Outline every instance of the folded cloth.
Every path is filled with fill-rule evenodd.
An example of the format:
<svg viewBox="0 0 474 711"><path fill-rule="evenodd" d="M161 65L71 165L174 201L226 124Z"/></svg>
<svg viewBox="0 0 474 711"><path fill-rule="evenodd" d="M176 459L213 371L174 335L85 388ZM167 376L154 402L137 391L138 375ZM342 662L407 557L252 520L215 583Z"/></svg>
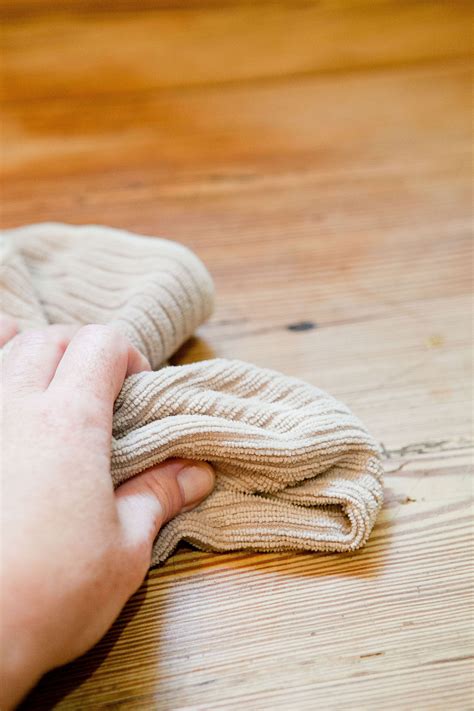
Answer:
<svg viewBox="0 0 474 711"><path fill-rule="evenodd" d="M2 238L1 309L18 320L22 328L50 323L108 323L119 329L147 356L156 371L127 377L115 405L111 461L111 475L115 486L143 470L172 456L209 461L218 473L215 491L195 509L179 515L163 528L155 541L152 565L165 560L182 539L203 550L222 551L248 549L259 551L352 551L366 542L382 503L382 467L378 445L348 408L326 393L300 380L236 360L215 359L178 367L160 367L212 312L213 286L209 274L198 258L183 246L158 238L147 238L111 228L47 223L5 231Z"/></svg>

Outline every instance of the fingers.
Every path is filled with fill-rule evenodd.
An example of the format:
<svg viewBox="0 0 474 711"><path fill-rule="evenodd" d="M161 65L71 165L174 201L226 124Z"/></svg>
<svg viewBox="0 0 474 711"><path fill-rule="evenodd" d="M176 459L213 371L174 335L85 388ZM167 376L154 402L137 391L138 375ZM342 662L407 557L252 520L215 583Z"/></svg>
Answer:
<svg viewBox="0 0 474 711"><path fill-rule="evenodd" d="M108 405L112 406L126 376L135 373L151 369L147 359L118 332L107 326L93 325L82 327L71 325L54 325L41 329L32 329L14 337L3 359L3 373L5 385L21 392L43 391L51 385L79 391L84 395L91 395ZM0 320L0 345L12 337L16 325L12 319L7 317Z"/></svg>
<svg viewBox="0 0 474 711"><path fill-rule="evenodd" d="M126 376L146 370L150 370L150 366L146 358L119 333L110 327L97 325L89 325L81 328L75 335L67 347L52 379L50 387L80 391L82 395L93 397L112 407L113 403L119 392Z"/></svg>
<svg viewBox="0 0 474 711"><path fill-rule="evenodd" d="M18 330L18 326L15 319L5 314L0 314L0 348L2 347L17 334Z"/></svg>
<svg viewBox="0 0 474 711"><path fill-rule="evenodd" d="M171 459L138 475L119 486L115 493L119 516L127 538L133 550L135 543L145 551L143 576L149 566L152 544L162 526L177 514L193 508L209 495L214 488L215 476L212 468L208 463L177 459Z"/></svg>
<svg viewBox="0 0 474 711"><path fill-rule="evenodd" d="M17 391L26 392L43 391L48 387L68 344L78 329L78 326L54 325L43 329L34 329L26 331L14 337L5 354L2 367L5 387L12 388Z"/></svg>

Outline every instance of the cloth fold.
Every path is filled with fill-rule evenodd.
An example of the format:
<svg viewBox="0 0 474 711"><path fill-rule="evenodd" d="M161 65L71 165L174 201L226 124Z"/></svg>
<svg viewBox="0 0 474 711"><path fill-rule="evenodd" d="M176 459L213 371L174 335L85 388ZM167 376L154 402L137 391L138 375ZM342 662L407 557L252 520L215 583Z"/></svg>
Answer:
<svg viewBox="0 0 474 711"><path fill-rule="evenodd" d="M214 465L218 477L215 491L198 508L178 516L164 527L155 541L152 565L164 561L182 539L201 549L219 551L250 549L260 551L308 550L313 551L350 551L366 542L382 503L382 468L379 447L348 408L323 391L300 380L236 360L214 359L189 365L160 367L211 313L214 295L212 281L202 262L184 246L158 238L147 238L111 228L44 223L3 232L0 286L1 310L16 318L23 328L51 323L109 323L123 332L159 370L128 377L115 404L111 464L111 473L115 486L150 466L175 456L208 461Z"/></svg>

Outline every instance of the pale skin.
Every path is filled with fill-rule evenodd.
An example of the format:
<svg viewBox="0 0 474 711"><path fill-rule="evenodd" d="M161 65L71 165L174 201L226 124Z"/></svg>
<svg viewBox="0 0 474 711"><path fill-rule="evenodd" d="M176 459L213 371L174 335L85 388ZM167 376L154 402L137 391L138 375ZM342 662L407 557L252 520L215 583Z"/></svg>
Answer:
<svg viewBox="0 0 474 711"><path fill-rule="evenodd" d="M110 450L114 401L127 375L150 369L148 361L118 333L106 326L52 326L15 335L17 328L13 320L0 316L0 346L10 340L2 362L2 483L0 637L0 709L12 709L44 673L77 657L94 645L112 624L125 603L143 582L149 566L153 541L162 526L180 512L196 506L214 487L214 472L208 463L172 459L140 474L113 490L110 474Z"/></svg>

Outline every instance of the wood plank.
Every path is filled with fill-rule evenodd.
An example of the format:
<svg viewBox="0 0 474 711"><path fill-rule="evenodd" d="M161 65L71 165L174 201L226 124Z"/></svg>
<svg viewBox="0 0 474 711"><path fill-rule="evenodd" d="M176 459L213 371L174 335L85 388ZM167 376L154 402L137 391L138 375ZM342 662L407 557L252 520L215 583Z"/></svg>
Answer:
<svg viewBox="0 0 474 711"><path fill-rule="evenodd" d="M3 96L8 99L56 98L60 96L87 97L176 86L234 82L280 76L355 69L468 55L471 47L470 29L471 3L456 1L447 3L403 2L350 3L330 2L283 2L261 3L235 2L223 4L195 3L192 12L186 4L165 3L165 8L134 12L131 4L125 5L130 11L118 12L102 3L75 4L51 3L44 14L31 13L31 3L3 2L0 8L8 20L2 34ZM26 11L15 17L22 6Z"/></svg>
<svg viewBox="0 0 474 711"><path fill-rule="evenodd" d="M55 195L45 209L60 214L62 200L67 200L62 212L73 209L86 219L97 214L97 202L125 219L132 200L150 211L160 200L160 211L174 206L173 225L179 218L186 200L195 211L203 199L210 198L217 211L227 195L241 196L249 201L246 214L226 217L229 224L254 218L259 190L278 189L286 194L293 213L304 208L310 228L320 230L325 205L317 196L324 189L324 199L358 201L362 181L375 210L380 197L384 198L385 220L400 212L397 201L379 193L379 181L382 175L391 192L407 190L406 181L417 181L417 191L441 209L463 192L466 206L469 200L464 179L470 170L470 65L464 62L450 62L440 67L436 64L420 68L405 68L344 76L234 86L160 92L152 96L95 99L85 104L72 99L35 102L33 111L23 104L3 107L4 158L2 176L8 195L7 208L21 187L46 199L52 186L46 181L66 175L77 178L71 196ZM261 222L279 208L275 200L260 200ZM438 195L425 188L422 178L428 171L438 180ZM417 195L413 195L405 222L417 217ZM342 208L332 232L347 229ZM446 191L442 177L453 181L453 190ZM364 212L360 209L357 220L362 228ZM219 227L213 222L211 240ZM146 224L150 226L151 214L146 214ZM357 205L351 204L351 216Z"/></svg>

